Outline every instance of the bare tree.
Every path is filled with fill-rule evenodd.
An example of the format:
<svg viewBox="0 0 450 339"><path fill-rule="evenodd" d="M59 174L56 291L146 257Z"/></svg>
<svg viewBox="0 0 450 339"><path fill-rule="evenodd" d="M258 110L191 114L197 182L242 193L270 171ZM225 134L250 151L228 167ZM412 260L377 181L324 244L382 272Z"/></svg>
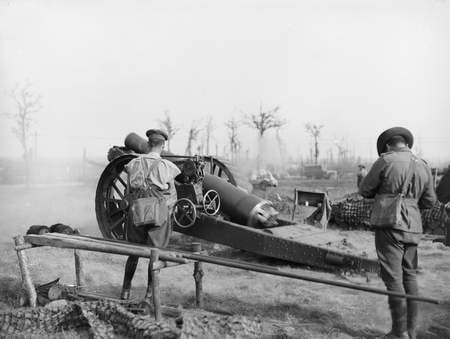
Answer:
<svg viewBox="0 0 450 339"><path fill-rule="evenodd" d="M167 145L169 153L171 151L170 146L171 139L172 139L179 130L179 129L173 122L171 118L168 110L166 110L165 113L165 118L160 120L159 122L161 127L167 132L168 138Z"/></svg>
<svg viewBox="0 0 450 339"><path fill-rule="evenodd" d="M188 137L187 148L186 146L185 154L191 156L192 154L192 149L194 141L196 141L198 137L200 130L196 125L196 123L194 122L189 130Z"/></svg>
<svg viewBox="0 0 450 339"><path fill-rule="evenodd" d="M229 131L229 137L230 147L231 159L233 163L235 161L240 150L241 144L238 138L237 132L239 126L239 122L233 117L232 119L228 120L225 124Z"/></svg>
<svg viewBox="0 0 450 339"><path fill-rule="evenodd" d="M276 138L278 145L280 156L281 161L281 165L284 165L284 163L286 159L286 146L280 134L281 127L280 127L276 129Z"/></svg>
<svg viewBox="0 0 450 339"><path fill-rule="evenodd" d="M277 106L271 110L265 111L262 110L262 105L261 105L258 113L247 115L246 119L245 124L257 130L261 139L264 136L265 132L271 129L279 128L285 124L285 121L276 116L280 106Z"/></svg>
<svg viewBox="0 0 450 339"><path fill-rule="evenodd" d="M342 140L335 140L334 143L338 150L338 160L341 164L347 161L349 151L344 138L340 139Z"/></svg>
<svg viewBox="0 0 450 339"><path fill-rule="evenodd" d="M349 151L344 138L339 139L341 140L335 140L334 143L338 151L338 163L337 161L338 169L338 180L343 174L348 162L347 160Z"/></svg>
<svg viewBox="0 0 450 339"><path fill-rule="evenodd" d="M207 155L210 155L210 144L211 136L212 132L214 129L213 117L210 115L208 115L206 122L205 128L206 138L206 151Z"/></svg>
<svg viewBox="0 0 450 339"><path fill-rule="evenodd" d="M35 113L42 109L42 96L32 89L32 84L28 82L22 86L17 85L9 94L10 98L15 102L15 113L6 113L5 116L11 119L16 123L13 128L13 132L18 139L22 147L25 164L25 176L26 184L29 185L30 177L30 167L32 154L33 150L30 146L31 132L31 127Z"/></svg>
<svg viewBox="0 0 450 339"><path fill-rule="evenodd" d="M261 165L261 145L264 134L269 130L279 128L285 124L285 121L278 117L277 114L280 106L277 106L271 110L263 111L262 106L260 104L259 112L254 114L247 115L244 123L252 128L257 129L259 136L259 140L257 160L257 168L260 169Z"/></svg>
<svg viewBox="0 0 450 339"><path fill-rule="evenodd" d="M319 163L318 162L319 152L318 138L319 139L321 131L324 125L318 125L310 123L307 123L305 126L306 131L310 133L314 140L314 154L315 164Z"/></svg>

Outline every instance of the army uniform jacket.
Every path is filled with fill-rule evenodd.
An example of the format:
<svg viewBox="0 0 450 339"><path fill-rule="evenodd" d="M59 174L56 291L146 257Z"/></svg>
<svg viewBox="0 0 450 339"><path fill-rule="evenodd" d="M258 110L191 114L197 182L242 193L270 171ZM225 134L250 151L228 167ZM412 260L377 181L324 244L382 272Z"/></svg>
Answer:
<svg viewBox="0 0 450 339"><path fill-rule="evenodd" d="M406 179L410 164L413 155L409 148L396 149L396 150L384 153L378 158L362 182L359 188L359 193L366 198L373 198L378 194L396 194L401 192L402 186ZM430 168L423 160L416 158L417 160L411 182L406 192L406 197L417 199L418 203L420 209L425 209L432 208L436 200L436 194L433 186L433 182ZM422 224L421 220L411 220L406 210L402 215L402 225L395 227L398 230L415 233L422 233Z"/></svg>

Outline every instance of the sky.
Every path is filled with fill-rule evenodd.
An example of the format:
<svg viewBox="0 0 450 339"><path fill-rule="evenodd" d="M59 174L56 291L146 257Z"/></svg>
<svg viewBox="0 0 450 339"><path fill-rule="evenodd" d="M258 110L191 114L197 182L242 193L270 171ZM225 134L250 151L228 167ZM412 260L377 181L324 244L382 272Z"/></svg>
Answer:
<svg viewBox="0 0 450 339"><path fill-rule="evenodd" d="M376 154L376 138L386 128L399 125L409 128L416 137L415 150L431 162L450 162L450 0L323 0L137 1L0 1L0 113L15 113L15 106L8 94L15 86L30 82L36 92L42 95L42 109L34 115L32 130L38 157L81 157L84 148L91 157L105 156L110 145L121 145L129 131L144 135L147 129L157 127L167 110L180 129L172 141L172 151L184 153L189 129L192 125L203 126L208 115L213 116L215 126L211 148L222 153L229 141L224 123L233 117L242 121L247 114L280 106L279 115L287 122L280 132L288 154L294 158L308 155L312 138L304 131L307 122L324 125L320 140L321 156L337 152L336 141L345 144L352 153L363 158L374 158ZM2 115L0 119L0 156L21 156L20 143L11 131L13 122ZM253 154L257 151L257 133L241 122L238 134L243 148ZM275 143L275 133L270 132L267 143Z"/></svg>

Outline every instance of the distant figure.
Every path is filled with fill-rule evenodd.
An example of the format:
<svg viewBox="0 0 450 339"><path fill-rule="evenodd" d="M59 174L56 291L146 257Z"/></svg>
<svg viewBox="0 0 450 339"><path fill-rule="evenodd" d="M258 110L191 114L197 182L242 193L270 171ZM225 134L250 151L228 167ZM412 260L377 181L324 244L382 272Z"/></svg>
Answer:
<svg viewBox="0 0 450 339"><path fill-rule="evenodd" d="M401 197L401 214L396 210L386 208L384 212L380 211L374 215L373 209L370 222L375 231L375 245L380 265L381 277L386 286L387 290L403 294L415 295L419 294L416 275L417 271L418 259L417 247L422 234L422 222L419 209L428 209L434 206L436 199L431 171L426 163L412 154L410 148L413 144L413 136L409 130L401 127L396 127L384 131L379 137L377 143L379 158L373 165L359 187L359 193L366 198L375 198L375 204L379 201L379 206L388 206L387 202L392 201L393 197ZM415 339L418 320L418 302L410 299L390 297L388 299L392 322L392 330L383 338ZM387 224L377 223L380 219Z"/></svg>
<svg viewBox="0 0 450 339"><path fill-rule="evenodd" d="M357 182L358 189L362 181L367 174L367 170L365 166L361 164L359 165L358 165Z"/></svg>

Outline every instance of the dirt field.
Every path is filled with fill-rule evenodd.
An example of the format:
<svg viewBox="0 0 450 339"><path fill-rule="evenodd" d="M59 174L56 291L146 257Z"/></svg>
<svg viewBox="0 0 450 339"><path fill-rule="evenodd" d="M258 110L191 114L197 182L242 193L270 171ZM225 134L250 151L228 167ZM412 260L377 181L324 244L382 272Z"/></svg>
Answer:
<svg viewBox="0 0 450 339"><path fill-rule="evenodd" d="M204 287L205 291L205 306L207 310L257 317L271 324L275 333L283 333L292 338L374 338L388 331L390 323L386 297L338 288L210 265L205 265ZM28 190L20 186L0 186L0 213L1 217L0 228L0 308L6 309L17 305L20 286L19 273L16 256L12 244L12 236L24 233L31 224L42 224L49 225L60 222L76 227L84 234L99 235L94 209L95 186L82 185L33 187ZM420 262L419 284L424 295L450 301L450 248L446 248L440 243L422 242L419 250ZM125 258L118 256L83 252L88 288L110 295L119 295ZM43 283L60 277L63 283L74 283L73 255L70 250L42 248L29 251L33 276L36 282ZM164 270L162 274L163 302L167 304L180 304L187 309L194 306L194 293L193 268L186 265ZM293 187L316 187L328 189L332 199L352 191L353 182L350 180L336 187L335 182L282 182L279 189L273 192L288 196L292 195ZM373 287L384 288L379 277L343 276L333 273L313 271L308 268L281 263L284 269L317 277L352 282ZM373 250L373 240L370 232L347 232L346 236L350 242ZM133 287L134 296L143 296L146 282L146 261L141 260ZM432 314L450 311L449 307L422 304L421 328L426 328ZM237 251L230 251L231 256Z"/></svg>

